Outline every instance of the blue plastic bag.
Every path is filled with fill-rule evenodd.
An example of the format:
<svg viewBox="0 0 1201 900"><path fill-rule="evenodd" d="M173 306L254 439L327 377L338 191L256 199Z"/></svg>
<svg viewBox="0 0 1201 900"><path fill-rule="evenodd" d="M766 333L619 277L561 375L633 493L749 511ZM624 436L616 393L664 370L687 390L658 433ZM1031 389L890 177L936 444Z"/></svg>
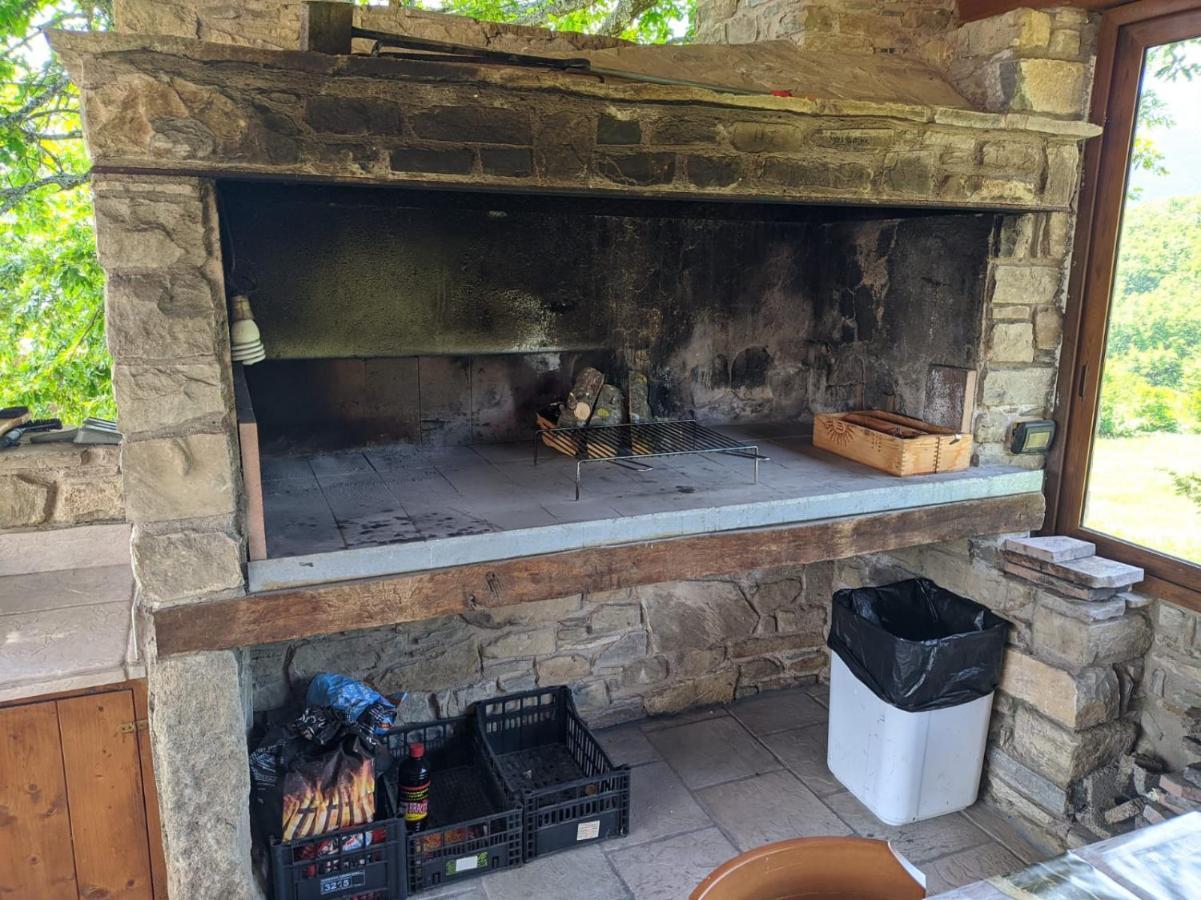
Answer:
<svg viewBox="0 0 1201 900"><path fill-rule="evenodd" d="M333 673L322 673L314 676L309 685L306 698L306 706L320 706L333 708L350 723L358 723L370 709L369 721L361 723L377 734L384 732L394 724L396 704L365 684L347 676Z"/></svg>

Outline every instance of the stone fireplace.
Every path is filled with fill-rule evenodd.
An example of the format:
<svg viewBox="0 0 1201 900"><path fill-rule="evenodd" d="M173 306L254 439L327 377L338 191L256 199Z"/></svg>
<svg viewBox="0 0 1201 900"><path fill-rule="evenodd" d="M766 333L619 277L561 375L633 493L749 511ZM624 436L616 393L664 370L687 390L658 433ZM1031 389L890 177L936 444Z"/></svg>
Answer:
<svg viewBox="0 0 1201 900"><path fill-rule="evenodd" d="M53 38L83 96L123 448L122 468L151 693L151 724L172 889L178 896L251 897L245 731L252 715L284 705L315 671L336 668L409 693L408 716L452 715L499 691L567 682L594 723L675 711L818 677L825 668L824 632L831 589L883 568L874 554L1039 528L1042 518L1040 458L1009 455L1004 438L1014 420L1048 414L1081 142L1098 131L1064 109L1042 109L1035 96L976 99L989 67L1012 63L933 19L926 54L837 54L796 44L651 48L379 8L355 8L358 24L484 46L586 56L603 65L653 76L666 68L711 81L724 71L742 93L493 66L302 51L299 4L253 4L238 15L212 3L125 2L116 34ZM582 363L649 372L655 413L744 430L779 448L778 470L796 479L755 485L703 466L599 477L580 503L528 479L533 411L563 394ZM979 370L972 470L905 482L813 454L805 434L815 413L873 406L921 416L932 363ZM407 485L436 472L462 497L493 491L502 474L514 485L506 500L465 506L482 527L364 539L354 511L379 494L372 454L385 454ZM242 371L230 362L229 299L249 295L269 358ZM307 523L319 494L330 517L326 533ZM253 527L260 496L265 531L257 547ZM942 63L972 59L970 75Z"/></svg>

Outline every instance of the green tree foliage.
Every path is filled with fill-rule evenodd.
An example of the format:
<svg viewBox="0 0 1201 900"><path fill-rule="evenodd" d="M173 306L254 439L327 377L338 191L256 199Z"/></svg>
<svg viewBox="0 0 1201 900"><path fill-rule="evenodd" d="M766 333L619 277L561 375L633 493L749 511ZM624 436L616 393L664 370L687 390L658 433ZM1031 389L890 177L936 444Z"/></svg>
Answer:
<svg viewBox="0 0 1201 900"><path fill-rule="evenodd" d="M46 29L106 30L111 22L111 0L0 0L0 405L27 404L37 417L54 415L74 423L89 415L114 415L109 360L104 341L103 276L95 255L87 157L80 135L77 94L42 35ZM443 3L415 1L410 5L496 21L608 34L651 44L689 38L696 0L447 0Z"/></svg>
<svg viewBox="0 0 1201 900"><path fill-rule="evenodd" d="M1143 432L1201 431L1201 282L1201 196L1147 202L1131 206L1124 216L1118 267L1110 321L1098 432L1103 436L1123 436Z"/></svg>
<svg viewBox="0 0 1201 900"><path fill-rule="evenodd" d="M113 414L108 355L104 343L102 308L102 274L95 255L90 197L86 187L89 165L80 136L77 94L43 39L43 31L49 27L94 28L108 26L107 4L0 0L0 405L27 404L36 417L55 415L75 423L87 415Z"/></svg>

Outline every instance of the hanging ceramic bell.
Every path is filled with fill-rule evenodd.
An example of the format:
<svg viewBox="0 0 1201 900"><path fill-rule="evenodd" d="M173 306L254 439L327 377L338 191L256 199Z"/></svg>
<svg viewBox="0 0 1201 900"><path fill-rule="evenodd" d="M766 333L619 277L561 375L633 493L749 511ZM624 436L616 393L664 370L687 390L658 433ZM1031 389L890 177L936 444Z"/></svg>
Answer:
<svg viewBox="0 0 1201 900"><path fill-rule="evenodd" d="M232 322L230 327L231 343L231 357L234 362L250 365L265 360L265 350L261 341L261 333L253 317L248 297L237 294L233 299Z"/></svg>

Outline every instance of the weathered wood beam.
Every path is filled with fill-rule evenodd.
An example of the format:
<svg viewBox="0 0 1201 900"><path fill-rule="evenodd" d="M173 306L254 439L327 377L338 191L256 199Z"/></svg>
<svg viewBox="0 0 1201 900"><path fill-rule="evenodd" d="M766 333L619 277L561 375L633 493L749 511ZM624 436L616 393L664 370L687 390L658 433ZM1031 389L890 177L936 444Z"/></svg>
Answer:
<svg viewBox="0 0 1201 900"><path fill-rule="evenodd" d="M352 34L354 19L354 4L345 0L336 0L332 2L317 2L313 0L302 5L301 14L300 50L314 51L329 54L350 54L352 50Z"/></svg>
<svg viewBox="0 0 1201 900"><path fill-rule="evenodd" d="M958 0L957 4L960 20L966 22L998 15L1020 8L1075 7L1093 11L1101 11L1125 4L1132 0Z"/></svg>
<svg viewBox="0 0 1201 900"><path fill-rule="evenodd" d="M235 648L388 625L489 608L675 580L692 579L816 562L972 536L1037 529L1043 520L1044 498L1037 492L883 513L817 521L794 525L592 548L270 592L214 602L167 607L152 614L159 656L197 651Z"/></svg>

